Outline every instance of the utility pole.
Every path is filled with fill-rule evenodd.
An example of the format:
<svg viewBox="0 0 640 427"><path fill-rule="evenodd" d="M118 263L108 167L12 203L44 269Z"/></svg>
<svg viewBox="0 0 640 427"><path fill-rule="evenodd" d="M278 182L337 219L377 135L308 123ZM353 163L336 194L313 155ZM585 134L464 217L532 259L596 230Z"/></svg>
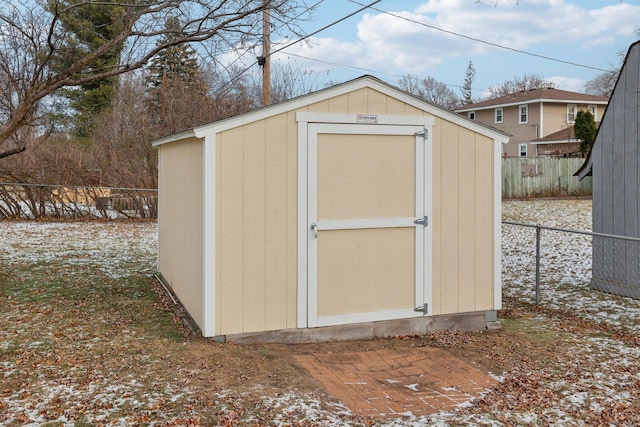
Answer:
<svg viewBox="0 0 640 427"><path fill-rule="evenodd" d="M262 82L262 102L263 106L270 105L270 99L271 90L270 79L270 13L269 6L270 0L263 0L263 31L262 56L258 57L258 62L262 67L263 71Z"/></svg>

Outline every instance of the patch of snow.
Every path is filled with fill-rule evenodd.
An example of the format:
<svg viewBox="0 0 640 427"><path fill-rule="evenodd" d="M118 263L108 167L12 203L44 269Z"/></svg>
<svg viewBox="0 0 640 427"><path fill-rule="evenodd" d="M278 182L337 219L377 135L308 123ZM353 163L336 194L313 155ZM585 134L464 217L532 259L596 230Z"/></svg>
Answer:
<svg viewBox="0 0 640 427"><path fill-rule="evenodd" d="M298 421L307 421L312 425L320 425L347 426L351 424L342 417L352 415L347 407L341 404L332 402L322 402L318 399L310 396L306 396L290 392L276 397L264 397L262 401L262 407L277 409L278 413L270 425L281 426L285 426L290 425L290 421L294 419Z"/></svg>

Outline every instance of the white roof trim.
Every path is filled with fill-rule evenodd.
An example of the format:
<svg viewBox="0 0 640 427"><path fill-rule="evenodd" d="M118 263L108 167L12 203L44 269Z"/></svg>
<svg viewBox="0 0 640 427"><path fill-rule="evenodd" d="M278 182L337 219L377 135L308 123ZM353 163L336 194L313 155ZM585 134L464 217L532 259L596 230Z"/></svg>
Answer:
<svg viewBox="0 0 640 427"><path fill-rule="evenodd" d="M194 129L190 129L186 131L171 135L152 141L152 146L157 146L168 143L189 138L196 137Z"/></svg>
<svg viewBox="0 0 640 427"><path fill-rule="evenodd" d="M209 135L237 127L283 113L298 109L314 103L345 94L363 88L371 88L435 116L469 129L500 142L504 144L508 142L509 137L501 131L487 126L462 116L455 112L447 110L421 100L378 80L370 76L364 76L357 79L273 105L261 108L232 117L196 127L190 130L153 141L153 147L191 137L203 138Z"/></svg>

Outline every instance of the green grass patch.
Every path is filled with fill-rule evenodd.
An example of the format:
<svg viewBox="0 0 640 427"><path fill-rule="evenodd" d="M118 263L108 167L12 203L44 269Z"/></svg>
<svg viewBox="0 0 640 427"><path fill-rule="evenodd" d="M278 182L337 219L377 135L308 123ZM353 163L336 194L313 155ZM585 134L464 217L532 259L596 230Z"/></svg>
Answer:
<svg viewBox="0 0 640 427"><path fill-rule="evenodd" d="M12 265L10 271L0 265L0 298L7 302L0 311L6 313L23 305L23 312L27 307L32 314L31 319L37 322L39 317L45 316L49 327L72 331L76 326L91 323L98 327L120 330L135 329L144 338L163 338L177 340L182 337L173 320L170 312L164 307L155 287L154 278L141 273L117 278L106 276L100 269L87 266L69 265L34 264L30 265ZM113 334L112 329L107 335Z"/></svg>

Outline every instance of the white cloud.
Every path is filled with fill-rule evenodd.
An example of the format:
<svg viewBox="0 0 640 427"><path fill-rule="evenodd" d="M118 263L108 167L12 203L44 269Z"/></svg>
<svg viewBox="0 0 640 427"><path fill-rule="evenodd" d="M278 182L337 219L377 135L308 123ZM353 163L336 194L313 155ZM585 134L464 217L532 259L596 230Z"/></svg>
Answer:
<svg viewBox="0 0 640 427"><path fill-rule="evenodd" d="M640 25L640 5L616 1L548 0L430 0L421 2L411 1L389 2L384 13L371 10L361 16L357 25L347 26L341 31L350 31L349 36L341 37L339 31L333 32L331 38L318 34L304 43L296 44L277 56L279 61L287 61L287 53L315 59L310 62L296 56L297 65L305 69L326 70L339 63L357 68L358 74L432 75L446 82L454 67L460 68L461 61L472 60L474 64L496 64L492 67L487 65L481 74L497 81L476 81L481 88L500 83L505 75L509 77L526 73L568 75L574 71L586 81L583 69L556 70L557 63L533 59L487 43L504 46L570 62L605 68L615 59L618 52L628 47L627 41L634 39L635 32ZM573 91L578 83L565 80L563 84L571 85Z"/></svg>
<svg viewBox="0 0 640 427"><path fill-rule="evenodd" d="M563 76L553 76L546 79L556 83L558 89L576 92L584 92L584 88L586 81L583 79L569 77Z"/></svg>

